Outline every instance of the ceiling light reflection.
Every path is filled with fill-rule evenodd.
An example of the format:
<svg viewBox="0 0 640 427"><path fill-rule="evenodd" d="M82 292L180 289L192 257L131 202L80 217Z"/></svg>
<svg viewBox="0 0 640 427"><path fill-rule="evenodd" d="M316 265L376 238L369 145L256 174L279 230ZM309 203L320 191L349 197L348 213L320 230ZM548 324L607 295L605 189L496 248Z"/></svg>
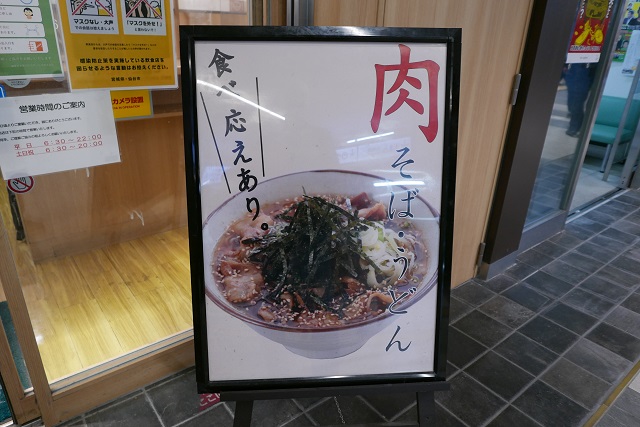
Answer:
<svg viewBox="0 0 640 427"><path fill-rule="evenodd" d="M351 143L358 142L371 139L378 138L386 136L392 135L395 133L393 132L387 132L389 133L378 134L380 135L375 135L359 138L346 141L347 144Z"/></svg>
<svg viewBox="0 0 640 427"><path fill-rule="evenodd" d="M410 186L421 186L425 185L424 181L420 181L403 180L399 181L391 181L377 182L373 183L374 187L380 187L397 185Z"/></svg>
<svg viewBox="0 0 640 427"><path fill-rule="evenodd" d="M201 80L197 80L197 83L214 89L220 91L237 99L249 105L259 109L273 116L282 120L285 120L285 117L263 107L255 103L232 92L226 89L210 83Z"/></svg>

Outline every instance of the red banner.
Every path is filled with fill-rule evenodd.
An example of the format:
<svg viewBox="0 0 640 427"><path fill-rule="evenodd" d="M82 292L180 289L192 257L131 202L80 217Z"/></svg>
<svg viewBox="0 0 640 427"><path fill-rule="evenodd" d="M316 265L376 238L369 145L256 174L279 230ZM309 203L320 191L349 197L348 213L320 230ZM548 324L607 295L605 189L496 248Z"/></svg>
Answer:
<svg viewBox="0 0 640 427"><path fill-rule="evenodd" d="M598 62L603 45L606 33L608 29L613 1L607 0L582 0L577 15L567 57L567 63L591 63Z"/></svg>

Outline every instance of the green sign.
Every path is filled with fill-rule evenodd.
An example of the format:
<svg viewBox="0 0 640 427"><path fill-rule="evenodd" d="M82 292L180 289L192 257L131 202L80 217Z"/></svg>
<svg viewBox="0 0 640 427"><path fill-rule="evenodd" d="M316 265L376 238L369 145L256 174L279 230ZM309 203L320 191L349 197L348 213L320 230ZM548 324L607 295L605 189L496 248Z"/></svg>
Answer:
<svg viewBox="0 0 640 427"><path fill-rule="evenodd" d="M62 76L62 69L49 0L0 0L0 79L49 77Z"/></svg>

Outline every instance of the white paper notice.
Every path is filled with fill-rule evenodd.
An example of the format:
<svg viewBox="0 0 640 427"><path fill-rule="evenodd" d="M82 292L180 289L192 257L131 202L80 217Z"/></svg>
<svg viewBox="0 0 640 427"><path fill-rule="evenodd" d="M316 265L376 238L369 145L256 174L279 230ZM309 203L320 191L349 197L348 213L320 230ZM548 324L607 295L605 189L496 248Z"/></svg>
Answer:
<svg viewBox="0 0 640 427"><path fill-rule="evenodd" d="M49 173L119 162L120 156L109 91L92 91L90 92L32 96L0 99L0 166L4 179L8 179Z"/></svg>

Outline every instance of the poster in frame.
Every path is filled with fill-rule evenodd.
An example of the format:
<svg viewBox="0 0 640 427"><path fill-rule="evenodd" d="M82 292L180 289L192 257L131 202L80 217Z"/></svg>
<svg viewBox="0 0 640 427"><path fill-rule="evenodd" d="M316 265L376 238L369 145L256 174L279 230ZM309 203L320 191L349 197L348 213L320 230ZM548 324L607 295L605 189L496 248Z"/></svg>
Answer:
<svg viewBox="0 0 640 427"><path fill-rule="evenodd" d="M461 30L355 27L180 27L187 195L198 392L268 391L284 389L419 383L445 381L447 336L452 248L461 42Z"/></svg>

